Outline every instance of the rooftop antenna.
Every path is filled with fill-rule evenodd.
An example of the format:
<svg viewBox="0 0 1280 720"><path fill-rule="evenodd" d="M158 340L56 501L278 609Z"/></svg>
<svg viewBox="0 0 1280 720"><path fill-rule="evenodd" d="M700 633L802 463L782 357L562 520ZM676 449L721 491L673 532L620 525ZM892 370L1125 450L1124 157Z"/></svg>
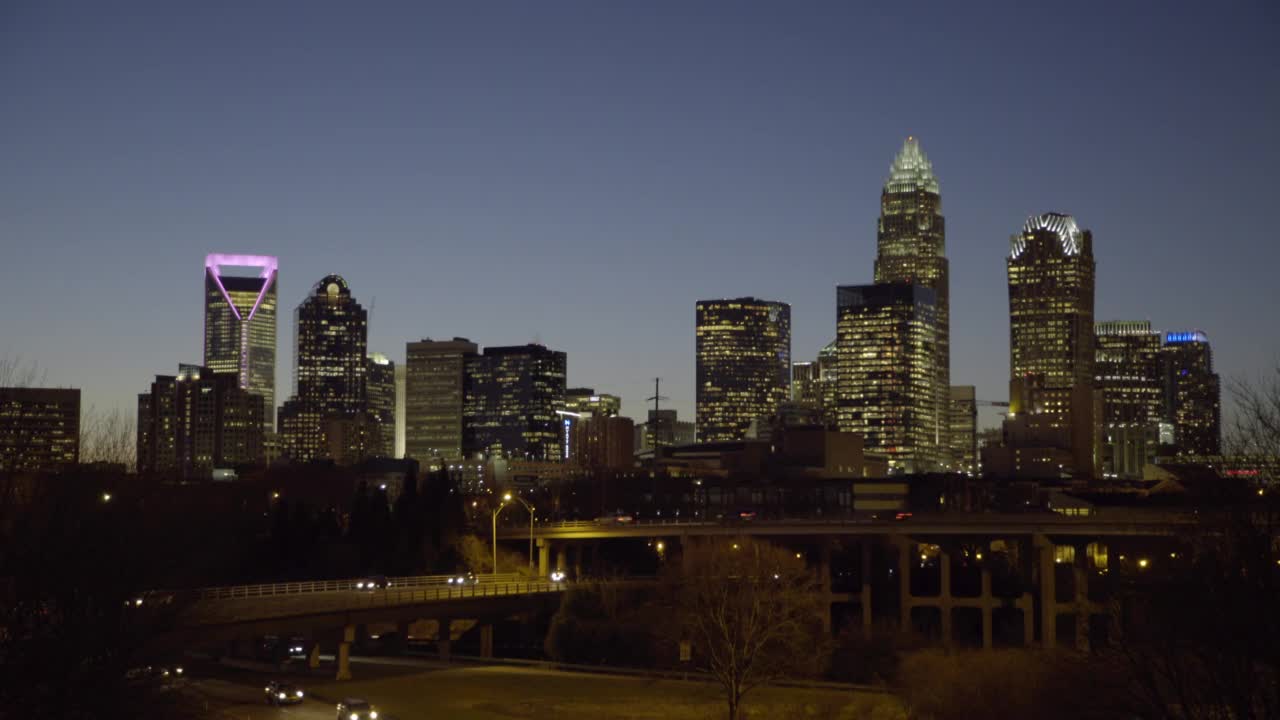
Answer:
<svg viewBox="0 0 1280 720"><path fill-rule="evenodd" d="M653 401L653 417L650 423L650 429L653 434L653 444L656 456L657 449L660 445L660 436L657 430L659 405L661 400L668 400L668 397L660 395L660 377L654 377L655 390L653 396L646 398L646 401Z"/></svg>

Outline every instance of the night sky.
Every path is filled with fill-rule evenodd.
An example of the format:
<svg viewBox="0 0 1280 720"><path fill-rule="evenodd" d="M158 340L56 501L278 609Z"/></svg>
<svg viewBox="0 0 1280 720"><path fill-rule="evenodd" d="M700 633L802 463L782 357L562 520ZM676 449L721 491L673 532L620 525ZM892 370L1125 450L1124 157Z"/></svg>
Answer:
<svg viewBox="0 0 1280 720"><path fill-rule="evenodd" d="M211 251L278 255L281 263L278 401L290 393L294 308L322 275L339 272L371 314L370 348L403 362L405 341L461 335L487 346L539 341L568 353L569 384L623 395L625 414L641 418L656 375L684 419L693 419L694 302L749 294L792 304L794 359L810 359L835 333L835 285L871 282L880 189L905 135L918 136L940 179L951 267L953 383L977 385L980 398L1007 399L1008 327L1004 260L1011 236L1031 213L1066 211L1093 232L1098 269L1097 319L1149 319L1159 328L1207 331L1223 378L1259 374L1279 359L1276 202L1280 152L1280 7L1277 3L1059 2L1044 10L1010 4L809 2L264 2L8 2L0 2L0 354L42 365L51 384L81 386L88 404L132 410L153 376L202 359L203 257Z"/></svg>

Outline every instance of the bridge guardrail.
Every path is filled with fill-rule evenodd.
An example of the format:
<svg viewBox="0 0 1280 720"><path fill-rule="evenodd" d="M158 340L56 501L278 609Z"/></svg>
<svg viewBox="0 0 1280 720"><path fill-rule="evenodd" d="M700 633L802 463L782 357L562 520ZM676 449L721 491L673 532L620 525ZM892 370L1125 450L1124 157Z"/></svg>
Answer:
<svg viewBox="0 0 1280 720"><path fill-rule="evenodd" d="M339 580L289 582L205 588L189 591L197 599L216 599L249 598L324 592L358 591L357 583L368 581L368 577ZM512 573L476 575L477 583L468 585L450 585L449 580L458 577L459 574L397 577L388 577L389 589L410 588L440 586L445 587L468 587L487 586L497 583L518 582L519 575Z"/></svg>
<svg viewBox="0 0 1280 720"><path fill-rule="evenodd" d="M1194 519L1194 514L1185 512L1163 513L1137 513L1102 509L1085 516L1069 516L1049 511L1034 513L916 513L912 519L900 522L902 526L935 522L979 525L997 521L1003 523L1021 525L1060 525L1067 526L1092 523L1102 523L1139 527L1150 524L1188 522ZM744 520L730 518L721 520L645 519L621 522L609 519L548 522L538 522L534 529L551 530L599 529L638 527L719 527L728 525L746 527L758 525L782 526L793 525L798 526L821 525L898 526L898 522L891 519L882 520L844 516L821 517L763 518ZM500 534L516 537L521 528L500 528Z"/></svg>

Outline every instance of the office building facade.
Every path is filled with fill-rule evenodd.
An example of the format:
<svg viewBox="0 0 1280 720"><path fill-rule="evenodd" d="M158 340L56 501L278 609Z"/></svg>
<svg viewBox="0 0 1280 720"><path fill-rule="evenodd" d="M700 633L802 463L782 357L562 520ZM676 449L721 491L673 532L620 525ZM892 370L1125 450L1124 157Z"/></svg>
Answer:
<svg viewBox="0 0 1280 720"><path fill-rule="evenodd" d="M949 265L946 256L945 221L941 211L940 187L931 164L914 137L908 137L890 167L890 174L883 188L877 236L877 256L875 262L875 283L912 284L927 287L934 293L936 335L934 364L936 376L933 385L937 417L946 418L950 404ZM943 422L938 446L948 447L948 424Z"/></svg>
<svg viewBox="0 0 1280 720"><path fill-rule="evenodd" d="M463 458L463 417L465 394L466 361L478 354L478 346L465 338L456 338L439 342L429 339L407 343L405 379L405 455L418 460L426 468L438 469L439 465Z"/></svg>
<svg viewBox="0 0 1280 720"><path fill-rule="evenodd" d="M270 256L223 254L209 254L205 262L204 315L204 351L203 366L216 374L235 375L240 388L263 398L265 409L263 420L266 443L272 444L275 432L275 378L276 368L278 259ZM251 268L257 270L254 276L224 274L223 268Z"/></svg>
<svg viewBox="0 0 1280 720"><path fill-rule="evenodd" d="M265 402L263 398L242 388L235 376L225 373L214 373L208 367L180 364L178 375L157 375L148 392L138 395L137 434L137 468L140 475L180 481L208 480L215 469L264 464L265 459L263 421Z"/></svg>
<svg viewBox="0 0 1280 720"><path fill-rule="evenodd" d="M1164 396L1160 364L1161 334L1152 329L1150 321L1110 321L1095 323L1095 386L1100 399L1100 464L1103 477L1134 479L1143 478L1143 468L1157 458L1160 443Z"/></svg>
<svg viewBox="0 0 1280 720"><path fill-rule="evenodd" d="M775 413L780 405L790 397L791 348L790 305L746 297L737 299L705 300L696 302L696 430L699 443L743 439L752 421Z"/></svg>
<svg viewBox="0 0 1280 720"><path fill-rule="evenodd" d="M80 389L16 388L0 388L0 472L56 472L79 464L80 444Z"/></svg>
<svg viewBox="0 0 1280 720"><path fill-rule="evenodd" d="M565 431L560 412L564 408L567 361L565 353L551 350L541 345L531 344L522 346L486 347L482 354L465 358L463 425L463 453L470 458L480 456L555 462L564 461Z"/></svg>
<svg viewBox="0 0 1280 720"><path fill-rule="evenodd" d="M945 450L941 443L948 417L940 412L936 390L937 334L936 295L931 288L903 283L837 287L837 363L836 424L840 431L861 434L866 452L885 455L891 472L919 473L940 470L945 463Z"/></svg>
<svg viewBox="0 0 1280 720"><path fill-rule="evenodd" d="M394 458L397 427L396 396L396 365L383 353L370 353L367 359L366 376L366 396L368 415L371 421L377 425L376 431L377 441L373 449L375 457Z"/></svg>
<svg viewBox="0 0 1280 720"><path fill-rule="evenodd" d="M1096 267L1093 256L1091 232L1079 228L1073 217L1055 212L1029 217L1020 233L1013 236L1007 266L1010 319L1010 411L1005 423L1006 462L996 464L999 472L1022 477L1096 476L1097 472L1098 423L1099 409L1095 392L1094 290Z"/></svg>
<svg viewBox="0 0 1280 720"><path fill-rule="evenodd" d="M591 388L571 388L566 390L564 409L568 412L580 414L588 414L594 417L614 417L619 415L621 407L621 399L616 395L597 393Z"/></svg>
<svg viewBox="0 0 1280 720"><path fill-rule="evenodd" d="M328 457L325 423L333 419L348 419L367 411L366 384L367 362L367 312L354 298L346 281L338 275L328 275L314 285L310 294L295 310L295 351L294 394L280 410L279 427L281 447L284 455L295 462L305 462Z"/></svg>
<svg viewBox="0 0 1280 720"><path fill-rule="evenodd" d="M977 415L976 386L951 386L949 396L949 431L947 436L950 452L950 469L955 472L973 474L978 471L977 451Z"/></svg>
<svg viewBox="0 0 1280 720"><path fill-rule="evenodd" d="M1221 424L1220 379L1213 369L1212 352L1207 336L1202 332L1166 332L1160 354L1164 388L1165 415L1172 424L1177 455L1186 456L1216 456L1221 454Z"/></svg>

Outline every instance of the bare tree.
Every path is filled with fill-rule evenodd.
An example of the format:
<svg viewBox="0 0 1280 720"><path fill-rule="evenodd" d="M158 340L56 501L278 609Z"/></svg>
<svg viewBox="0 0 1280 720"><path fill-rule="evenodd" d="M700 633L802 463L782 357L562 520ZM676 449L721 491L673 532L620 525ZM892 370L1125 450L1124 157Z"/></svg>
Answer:
<svg viewBox="0 0 1280 720"><path fill-rule="evenodd" d="M1237 406L1235 416L1229 425L1225 444L1230 454L1257 456L1271 458L1280 457L1280 365L1270 376L1257 379L1238 378L1228 383L1228 389Z"/></svg>
<svg viewBox="0 0 1280 720"><path fill-rule="evenodd" d="M102 462L123 465L130 470L134 466L136 453L135 432L135 420L117 408L109 412L99 410L95 407L91 406L82 413L80 432L80 458L83 463Z"/></svg>
<svg viewBox="0 0 1280 720"><path fill-rule="evenodd" d="M724 690L729 720L739 720L744 697L752 690L783 677L808 675L819 670L824 658L820 597L816 576L790 552L763 542L745 538L715 543L691 544L684 549L683 570L670 579L674 584L672 593L681 621L679 628L691 645L695 665L711 674Z"/></svg>
<svg viewBox="0 0 1280 720"><path fill-rule="evenodd" d="M20 355L14 356L0 356L0 387L17 387L22 388L42 385L46 381L47 373L35 363L26 364Z"/></svg>

